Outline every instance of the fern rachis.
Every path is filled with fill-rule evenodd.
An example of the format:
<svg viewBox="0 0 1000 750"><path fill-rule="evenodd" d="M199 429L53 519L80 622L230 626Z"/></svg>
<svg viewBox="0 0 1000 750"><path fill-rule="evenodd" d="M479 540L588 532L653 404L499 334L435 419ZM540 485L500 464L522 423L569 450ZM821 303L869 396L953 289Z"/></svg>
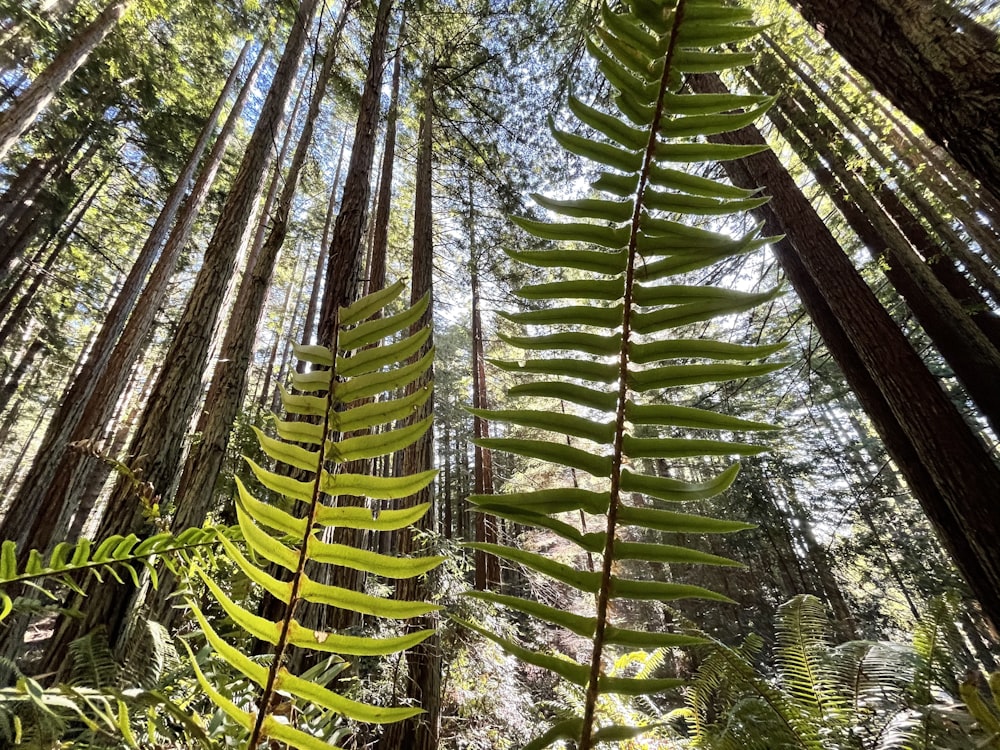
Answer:
<svg viewBox="0 0 1000 750"><path fill-rule="evenodd" d="M684 384L712 383L767 374L778 365L751 363L778 348L663 337L665 331L749 309L774 297L778 290L757 294L687 284L670 278L761 247L768 241L755 230L739 239L681 221L682 215L709 216L750 209L764 200L755 194L668 167L669 163L735 158L749 153L705 143L705 136L752 122L769 103L767 97L707 97L682 93L683 73L746 64L746 55L704 50L744 39L755 33L744 11L717 0L633 0L625 10L605 8L588 48L614 89L617 112L611 115L571 97L570 111L599 138L554 131L562 146L607 168L593 185L599 197L574 200L535 199L540 206L572 221L554 222L520 218L515 222L536 237L570 245L559 250L511 251L514 259L536 266L573 268L573 279L528 286L520 295L549 305L504 316L513 322L547 329L538 335L508 337L509 342L535 352L554 346L567 355L498 365L532 377L509 392L581 407L574 415L539 409L476 410L477 415L557 435L549 440L514 437L479 440L480 445L558 464L591 475L589 486L474 498L481 510L553 532L601 559L593 571L576 569L531 552L501 545L473 545L594 595L594 617L582 619L490 593L474 594L586 635L593 641L589 660L584 665L526 650L508 639L487 635L521 658L553 670L586 692L582 716L560 723L528 747L543 747L559 738L574 739L582 749L630 732L628 727L601 726L596 711L600 693L644 694L677 686L680 680L611 678L601 671L612 646L644 641L651 648L678 645L683 636L629 630L613 623L612 602L617 598L666 601L688 596L726 602L726 598L700 587L662 581L635 581L618 572L625 559L730 564L727 560L661 544L629 542L622 530L721 533L739 530L743 525L662 509L662 504L710 497L731 484L735 468L699 484L645 473L645 459L756 454L761 446L689 435L688 430L771 429L767 425L653 400ZM582 533L551 515L569 509L600 516L598 532ZM605 446L608 452L572 446L570 436ZM594 419L594 411L610 414L609 422ZM649 499L638 504L628 502L637 493ZM671 427L684 437L663 435Z"/></svg>

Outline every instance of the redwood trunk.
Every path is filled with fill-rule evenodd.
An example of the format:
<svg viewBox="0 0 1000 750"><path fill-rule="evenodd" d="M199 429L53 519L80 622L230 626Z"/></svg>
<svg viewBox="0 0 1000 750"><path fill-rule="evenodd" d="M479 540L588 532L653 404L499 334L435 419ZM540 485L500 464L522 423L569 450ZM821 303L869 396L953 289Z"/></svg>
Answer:
<svg viewBox="0 0 1000 750"><path fill-rule="evenodd" d="M87 59L92 51L115 27L132 0L115 0L104 9L100 15L67 45L14 103L0 115L0 162L4 159L16 140L27 131L58 91Z"/></svg>
<svg viewBox="0 0 1000 750"><path fill-rule="evenodd" d="M1000 198L1000 53L991 35L960 30L946 5L928 0L788 0L859 73L860 73L994 194Z"/></svg>
<svg viewBox="0 0 1000 750"><path fill-rule="evenodd" d="M769 150L743 160L723 164L733 183L743 187L763 186L775 199L759 210L767 232L787 236L775 245L777 256L854 389L932 523L991 620L1000 623L1000 544L1000 510L982 499L993 496L1000 483L1000 471L985 448L970 429L862 279L774 153ZM747 128L713 138L718 142L747 144L766 144L756 128ZM717 76L691 76L696 91L721 93L727 90Z"/></svg>

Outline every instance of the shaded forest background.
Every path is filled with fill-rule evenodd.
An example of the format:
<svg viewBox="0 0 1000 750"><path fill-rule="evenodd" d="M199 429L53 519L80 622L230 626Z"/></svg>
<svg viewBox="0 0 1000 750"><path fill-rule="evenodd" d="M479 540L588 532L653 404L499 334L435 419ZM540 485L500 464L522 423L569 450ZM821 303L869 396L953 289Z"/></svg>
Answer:
<svg viewBox="0 0 1000 750"><path fill-rule="evenodd" d="M583 2L364 2L283 4L145 0L7 0L0 5L0 530L25 563L30 548L49 553L60 541L233 523L234 476L252 482L243 454L263 462L253 428L267 430L295 362L291 342L328 342L336 308L399 278L432 297L435 356L432 511L418 537L381 537L382 552L413 544L450 555L423 590L453 612L501 631L520 629L554 652L574 650L537 625L459 596L461 590L527 591L554 607L573 609L575 595L459 542L508 540L559 558L558 538L472 513L469 495L549 486L552 465L490 454L472 441L498 431L465 407L501 407L515 376L489 361L511 355L513 289L533 279L502 252L541 246L510 223L507 215L543 216L531 193L576 197L595 175L554 146L547 121L567 124L566 94L599 104L608 98L583 42L601 7ZM830 642L907 642L932 620L946 632L950 696L958 702L962 675L997 672L1000 613L1000 468L996 465L1000 404L1000 172L996 118L972 127L941 114L968 99L995 114L1000 75L999 10L993 2L871 2L901 21L891 29L857 21L847 41L835 34L851 3L752 2L764 30L753 68L728 80L692 75L691 90L765 92L777 98L764 119L734 138L766 140L777 158L705 174L774 196L752 216L780 240L766 252L733 258L696 280L756 290L784 283L789 291L744 319L693 325L686 335L742 343L785 342L788 367L767 377L688 392L683 404L781 424L766 453L745 460L735 485L704 512L756 526L721 539L677 541L740 561L743 569L666 566L653 575L717 589L739 604L634 605L636 622L686 623L735 648L754 632L765 655L749 659L769 679L789 599L814 595L829 618ZM574 697L443 617L430 679L415 659L356 666L354 689L375 702L431 701L431 722L392 731L339 726L345 747L514 748ZM171 598L173 576L163 574L158 591L87 577L51 601L24 587L0 634L0 670L7 685L25 674L47 684L83 682L80 637L120 668L193 626ZM922 35L948 53L908 69L875 51ZM367 635L374 625L354 612L315 613L315 627ZM686 700L678 695L606 708L632 716L664 717ZM656 667L681 676L697 674L705 656L661 653ZM683 716L637 747L683 747ZM342 585L384 587L345 568L336 574ZM257 603L236 573L232 591ZM191 691L190 675L174 678L173 689ZM388 459L370 469L385 474L400 470ZM967 679L990 702L985 680ZM880 71L892 66L912 90Z"/></svg>

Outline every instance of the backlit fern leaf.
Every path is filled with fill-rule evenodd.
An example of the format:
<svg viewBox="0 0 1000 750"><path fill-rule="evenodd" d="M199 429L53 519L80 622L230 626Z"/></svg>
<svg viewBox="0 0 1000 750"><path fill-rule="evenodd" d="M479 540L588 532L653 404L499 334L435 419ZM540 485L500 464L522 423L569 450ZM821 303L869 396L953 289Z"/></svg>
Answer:
<svg viewBox="0 0 1000 750"><path fill-rule="evenodd" d="M631 630L615 623L612 603L619 598L664 602L690 597L725 603L729 599L705 588L657 580L633 580L622 573L621 561L722 565L735 564L726 559L677 546L627 540L626 526L654 539L657 532L728 533L746 526L673 510L673 504L710 497L728 488L737 474L735 465L701 484L647 473L642 468L661 459L758 454L762 446L735 441L720 433L772 429L768 425L670 404L672 388L766 375L781 365L759 362L781 346L743 346L701 339L670 339L670 330L746 311L777 296L777 290L754 293L684 283L677 276L762 247L769 241L755 229L740 237L700 227L701 217L731 214L759 206L765 199L751 192L683 172L676 165L739 158L759 149L710 144L706 137L751 124L771 102L767 97L684 94L684 73L716 71L749 63L749 56L721 49L756 34L747 11L722 0L631 0L618 10L605 5L588 49L614 90L615 113L607 113L571 97L568 108L594 135L590 137L554 129L556 140L567 150L595 162L603 171L593 185L596 196L571 200L536 197L538 204L564 221L514 220L535 237L560 243L556 249L510 252L514 259L533 266L569 269L565 279L523 288L519 295L542 305L504 317L529 329L507 341L528 350L523 360L495 365L528 378L509 393L579 406L576 414L563 414L558 407L474 412L485 418L556 435L550 439L503 437L477 441L481 447L557 464L592 476L581 487L472 498L481 511L557 534L598 560L594 570L578 569L533 552L502 545L470 545L594 596L594 616L576 615L516 597L480 592L474 594L590 638L593 647L586 662L569 661L526 649L509 639L474 628L523 660L552 671L586 693L580 716L561 722L528 747L544 747L559 739L573 739L581 750L632 732L633 728L603 726L597 710L600 694L645 695L679 686L681 679L611 676L617 648L667 648L701 642L696 636ZM585 532L556 517L566 511L589 513Z"/></svg>
<svg viewBox="0 0 1000 750"><path fill-rule="evenodd" d="M440 557L400 558L321 540L323 530L336 527L392 532L414 523L430 508L426 505L379 511L378 501L404 499L431 483L433 470L409 476L386 477L349 473L342 468L350 462L394 453L416 441L430 426L429 419L414 419L431 392L428 385L398 396L430 367L432 352L407 364L427 340L428 330L409 331L425 310L427 299L394 316L380 313L403 292L399 283L339 311L332 347L296 346L296 355L314 366L310 372L293 374L292 385L298 393L282 392L283 405L289 413L314 419L310 421L277 420L277 439L258 431L260 446L268 457L312 478L305 480L271 471L247 460L259 484L284 498L284 507L259 500L238 478L237 518L248 553L227 539L223 543L227 555L253 583L286 605L284 617L274 622L253 614L229 598L221 586L197 566L192 569L233 622L255 638L275 646L270 667L254 661L220 636L195 602L188 602L213 652L261 689L253 705L238 705L221 694L192 660L200 684L213 701L250 736L248 747L267 741L303 748L332 748L326 741L292 725L285 717L324 710L365 723L391 723L421 713L419 708L386 708L360 703L288 671L282 663L289 647L353 656L392 654L415 645L433 634L429 629L386 638L370 638L317 631L301 626L293 614L301 600L396 620L424 615L440 607L422 602L393 600L318 582L306 575L306 563L345 566L395 580L424 574L442 562ZM362 496L376 502L371 508L337 504L340 496ZM258 559L288 571L279 581L257 564ZM381 401L371 397L387 394Z"/></svg>

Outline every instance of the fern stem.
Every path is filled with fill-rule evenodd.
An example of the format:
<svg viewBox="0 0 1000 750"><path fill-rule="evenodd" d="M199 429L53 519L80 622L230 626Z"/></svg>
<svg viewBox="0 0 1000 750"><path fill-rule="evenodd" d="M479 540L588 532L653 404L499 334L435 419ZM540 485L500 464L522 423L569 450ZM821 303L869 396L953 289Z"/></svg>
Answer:
<svg viewBox="0 0 1000 750"><path fill-rule="evenodd" d="M605 632L608 624L613 564L615 560L615 541L618 513L621 501L621 483L626 405L628 397L628 372L633 300L633 286L635 282L637 246L639 237L643 203L657 144L657 137L665 106L665 96L668 90L672 63L685 7L685 0L677 0L658 93L637 187L628 244L622 318L622 341L619 363L619 386L613 452L610 494L601 582L597 604L596 623L579 750L590 750L593 746L593 726L599 689Z"/></svg>
<svg viewBox="0 0 1000 750"><path fill-rule="evenodd" d="M270 710L269 705L276 693L275 685L288 643L289 631L299 599L298 593L305 575L305 567L309 557L309 540L313 534L320 505L327 439L330 427L330 414L333 407L337 367L337 354L339 350L340 312L338 307L333 314L331 351L333 355L322 425L321 437L318 449L318 458L310 505L296 569L292 577L289 598L286 606L279 637L275 647L274 656L261 697L254 728L247 746L249 750L253 750L263 738L263 723Z"/></svg>

